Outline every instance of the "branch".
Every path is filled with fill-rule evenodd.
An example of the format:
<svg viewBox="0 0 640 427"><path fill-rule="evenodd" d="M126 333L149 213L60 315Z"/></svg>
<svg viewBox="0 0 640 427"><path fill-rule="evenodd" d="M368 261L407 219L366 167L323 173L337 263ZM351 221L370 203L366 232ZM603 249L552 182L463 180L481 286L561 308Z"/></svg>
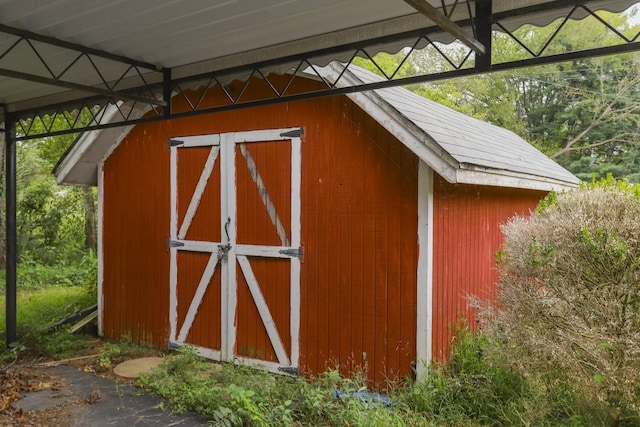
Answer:
<svg viewBox="0 0 640 427"><path fill-rule="evenodd" d="M630 132L621 134L614 137L590 144L577 147L573 147L574 143L569 146L569 144L549 157L553 159L557 157L572 151L579 151L588 149L616 142L627 142L635 138L640 138L640 133L636 132Z"/></svg>
<svg viewBox="0 0 640 427"><path fill-rule="evenodd" d="M616 108L616 105L632 91L635 89L640 82L640 75L630 79L624 79L619 82L617 91L613 95L611 99L603 105L595 112L592 122L576 136L569 139L564 147L550 156L552 159L574 150L590 148L610 142L618 141L619 137L606 140L605 141L575 148L573 146L584 138L591 131L602 124L609 122L613 120L625 118L640 111L640 108L636 102L632 102L621 108ZM601 93L602 97L608 94Z"/></svg>

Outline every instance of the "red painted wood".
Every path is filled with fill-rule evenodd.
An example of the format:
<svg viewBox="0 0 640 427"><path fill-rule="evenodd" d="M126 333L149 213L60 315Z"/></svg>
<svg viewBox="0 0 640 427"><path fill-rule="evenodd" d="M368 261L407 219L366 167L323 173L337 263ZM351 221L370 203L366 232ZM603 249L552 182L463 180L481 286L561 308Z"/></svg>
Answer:
<svg viewBox="0 0 640 427"><path fill-rule="evenodd" d="M106 161L104 185L105 203L103 227L105 335L115 338L126 334L136 341L165 346L168 338L169 288L169 152L166 142L170 137L298 126L302 126L302 239L300 369L310 375L338 366L342 372L364 371L369 379L380 384L386 379L410 374L415 355L417 238L417 158L346 97L328 97L137 126ZM454 324L458 312L466 309L464 295L483 292L496 281L493 256L501 241L498 225L516 212L525 212L541 198L542 193L471 186L452 186L438 180L435 187L434 244L434 350L439 360L446 357L450 340L449 325ZM269 144L248 145L289 234L288 190L282 177L289 174L290 149L286 143L274 151L266 149ZM238 206L243 226L238 228L239 241L279 242L244 169L242 157L238 154ZM291 344L288 335L288 277L280 262L250 260L288 350ZM247 355L260 352L268 361L276 358L240 275L238 281L238 352ZM209 222L219 224L216 208L218 195L207 193L202 208L210 217L197 217L191 232L219 239L219 226L208 227ZM198 320L191 337L199 342L217 345L215 312ZM181 178L180 194L194 187L205 157L204 150L190 161L194 169ZM260 98L267 89L264 82L257 82L242 96ZM317 81L297 80L290 88L291 92L319 87ZM202 105L214 105L225 95L214 87L205 97ZM181 290L187 299L203 261L194 261L192 283ZM187 104L176 96L174 110L184 110ZM233 81L229 89L237 94L241 86ZM212 293L206 304L220 304ZM179 210L182 219L186 207L181 200ZM472 324L473 311L467 312ZM181 317L186 308L179 306Z"/></svg>
<svg viewBox="0 0 640 427"><path fill-rule="evenodd" d="M302 237L305 255L302 266L301 369L309 373L317 373L339 365L344 372L355 370L366 371L369 378L380 383L394 373L409 374L415 351L403 341L415 342L415 266L417 258L416 228L417 162L414 156L346 98L336 97L275 106L136 127L107 161L105 183L105 293L105 333L115 338L138 324L156 345L166 345L168 330L168 252L166 248L169 219L167 138L177 136L253 129L304 126L302 157ZM238 314L238 351L248 354L251 338L270 360L274 357L252 306L244 301ZM278 294L272 297L270 284L263 287L286 347L290 348L286 313L287 299ZM283 166L280 161L291 152L261 156L257 147L251 148L268 187L280 186L269 181ZM134 222L124 219L117 221L120 206L129 205L135 197L145 209ZM145 240L150 234L155 238L155 245L143 244L136 253L125 256L114 248L133 239ZM155 229L146 228L146 237L139 236L135 222L143 222L154 216ZM189 182L182 185L194 187L205 158L202 153ZM257 272L267 281L281 281L281 271ZM158 305L137 309L152 293ZM200 227L206 234L205 218L196 217L193 233ZM204 324L191 333L200 342L207 342L202 335ZM280 189L270 188L278 204L282 204ZM239 280L239 298L246 302L244 284ZM136 288L135 300L120 291ZM265 219L255 215L256 234ZM265 242L272 242L273 235L261 234ZM144 259L145 269L140 269L135 259ZM181 201L179 209L181 219L186 208ZM288 212L283 222L290 233ZM150 183L158 180L164 183L155 188ZM237 203L247 203L244 192ZM135 282L127 272L135 270ZM277 206L280 213L289 210L285 207ZM138 182L149 182L143 190ZM154 162L140 161L153 156ZM300 82L304 85L316 85L312 82ZM393 248L387 248L388 241L393 242ZM217 335L210 342L218 343Z"/></svg>
<svg viewBox="0 0 640 427"><path fill-rule="evenodd" d="M256 166L256 170L264 184L289 241L291 234L291 145L289 141L249 143L245 146ZM257 245L281 246L283 244L269 215L255 183L249 171L247 162L241 152L240 148L236 148L237 222L237 239L239 243ZM282 259L249 258L252 269L278 331L285 350L290 351L291 346L290 333L290 261ZM278 360L242 271L238 267L237 353L242 356L252 357L274 362Z"/></svg>
<svg viewBox="0 0 640 427"><path fill-rule="evenodd" d="M447 184L441 177L436 177L434 188L434 227L433 308L433 346L435 359L443 363L447 359L456 327L462 318L473 331L476 327L476 311L468 305L468 297L475 296L486 299L491 297L493 287L499 278L495 265L495 255L503 241L500 225L516 214L528 214L545 194L544 192L481 186Z"/></svg>
<svg viewBox="0 0 640 427"><path fill-rule="evenodd" d="M169 186L168 148L165 142L147 138L141 128L133 130L129 137L110 157L104 167L103 245L104 273L104 334L108 337L129 337L132 341L166 346L168 330L168 288L169 260L167 246L169 215L169 193L163 190ZM131 159L145 159L134 163Z"/></svg>
<svg viewBox="0 0 640 427"><path fill-rule="evenodd" d="M217 266L202 300L186 341L195 345L211 349L219 350L221 346L221 278L220 267ZM220 215L220 158L216 162L190 226L184 239L191 240L221 242ZM177 180L178 230L182 226L187 211L207 159L211 151L211 147L177 148ZM179 333L211 254L178 251L177 333Z"/></svg>

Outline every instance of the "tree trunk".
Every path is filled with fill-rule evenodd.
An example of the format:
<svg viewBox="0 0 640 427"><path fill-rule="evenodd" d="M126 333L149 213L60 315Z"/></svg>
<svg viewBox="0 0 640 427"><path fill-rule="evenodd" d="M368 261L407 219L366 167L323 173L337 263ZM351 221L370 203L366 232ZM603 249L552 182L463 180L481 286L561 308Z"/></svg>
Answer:
<svg viewBox="0 0 640 427"><path fill-rule="evenodd" d="M96 220L96 199L93 191L91 187L82 187L83 195L83 202L85 214L85 219L84 223L85 229L85 248L97 251L97 235L96 231L97 227Z"/></svg>

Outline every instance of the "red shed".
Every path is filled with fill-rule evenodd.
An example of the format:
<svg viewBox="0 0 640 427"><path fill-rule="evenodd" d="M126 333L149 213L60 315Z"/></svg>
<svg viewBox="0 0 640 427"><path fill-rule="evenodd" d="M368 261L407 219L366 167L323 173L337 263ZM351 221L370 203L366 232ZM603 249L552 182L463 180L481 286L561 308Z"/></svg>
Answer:
<svg viewBox="0 0 640 427"><path fill-rule="evenodd" d="M473 310L466 305L468 295L484 296L497 280L493 256L501 244L500 224L515 214L527 214L549 190L575 186L579 180L512 132L469 117L398 87L383 90L291 102L89 133L80 138L61 161L55 171L60 183L99 185L99 329L104 336L163 346L191 344L211 359L245 363L278 372L314 374L336 366L344 372L365 371L373 382L410 374L415 366L419 377L426 363L446 358L455 322L464 314L473 326ZM340 82L376 81L375 75L351 66ZM201 101L214 106L225 93L221 90L193 91ZM322 70L326 79L335 79L342 67L331 65ZM291 84L312 87L320 82L297 76ZM172 107L175 112L188 107L176 95ZM260 97L260 83L249 90L248 96Z"/></svg>

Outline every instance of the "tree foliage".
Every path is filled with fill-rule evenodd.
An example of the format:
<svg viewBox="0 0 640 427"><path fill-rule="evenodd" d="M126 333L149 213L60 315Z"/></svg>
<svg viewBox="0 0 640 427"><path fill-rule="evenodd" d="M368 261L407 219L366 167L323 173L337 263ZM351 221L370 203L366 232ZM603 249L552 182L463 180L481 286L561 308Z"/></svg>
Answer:
<svg viewBox="0 0 640 427"><path fill-rule="evenodd" d="M61 264L68 264L80 261L85 254L84 239L84 211L82 190L78 188L58 186L51 174L51 161L43 158L41 148L45 145L38 142L22 142L17 145L18 168L17 179L17 229L19 257L21 261L30 260L46 265Z"/></svg>
<svg viewBox="0 0 640 427"><path fill-rule="evenodd" d="M637 187L611 181L548 197L541 205L536 213L529 217L516 217L503 227L505 243L498 257L501 271L496 307L489 323L489 330L506 343L505 348L514 364L524 372L548 372L560 368L581 384L583 389L591 391L618 411L640 411L640 235L640 199Z"/></svg>
<svg viewBox="0 0 640 427"><path fill-rule="evenodd" d="M17 166L17 240L19 265L18 270L18 285L22 288L37 288L51 284L95 284L96 261L95 263L96 199L95 191L91 188L63 187L57 185L52 175L52 171L59 159L73 142L77 135L68 135L41 139L21 141L16 144ZM0 213L4 219L4 197L5 189L4 184L0 189ZM31 126L35 131L44 130L44 123L38 122L24 124L23 128ZM88 123L91 119L89 111L77 112L79 119ZM60 129L66 123L59 117L54 130ZM4 269L6 260L3 252L0 258L0 268ZM3 232L0 236L0 245L4 250L5 236Z"/></svg>
<svg viewBox="0 0 640 427"><path fill-rule="evenodd" d="M603 178L610 174L617 178L626 177L633 182L640 182L640 56L630 53L603 57L573 60L561 63L455 79L443 80L407 87L419 94L464 113L514 131L584 180ZM546 49L545 54L552 54L620 43L620 39L600 22L591 17L580 21L568 21ZM450 64L437 50L444 51L453 63L460 64L469 52L460 43L413 52L398 73L433 73L450 69ZM493 61L497 63L527 58L529 54L509 36L494 32L493 47ZM514 33L518 38L538 53L558 28L560 20L546 27L523 26ZM616 14L603 12L599 15L628 37L633 38L640 30L630 19L629 14ZM393 55L384 54L382 69L392 70L393 61L398 65L407 51ZM370 70L380 72L376 68L369 66Z"/></svg>

